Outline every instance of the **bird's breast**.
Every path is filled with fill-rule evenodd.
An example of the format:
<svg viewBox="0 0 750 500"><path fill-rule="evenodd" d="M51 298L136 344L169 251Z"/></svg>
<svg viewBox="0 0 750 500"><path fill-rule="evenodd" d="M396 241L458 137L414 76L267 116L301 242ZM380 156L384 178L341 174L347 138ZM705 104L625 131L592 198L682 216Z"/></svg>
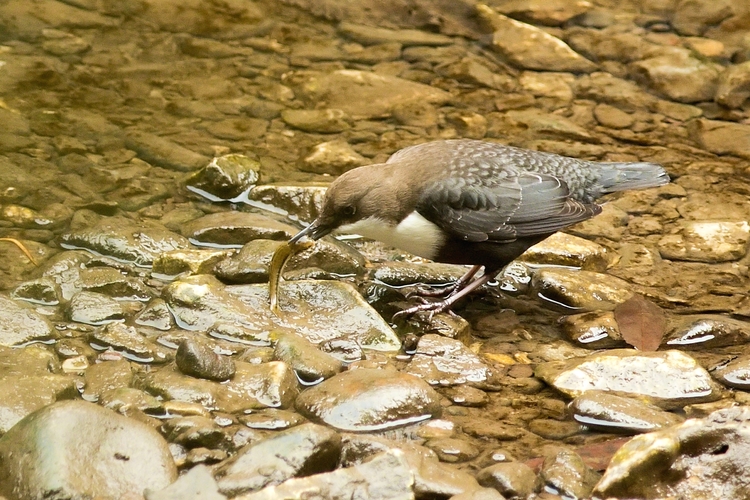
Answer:
<svg viewBox="0 0 750 500"><path fill-rule="evenodd" d="M446 240L446 236L440 228L416 212L412 212L400 222L390 221L375 217L366 218L350 224L340 226L337 233L356 234L373 239L422 257L433 260L437 255L440 248Z"/></svg>

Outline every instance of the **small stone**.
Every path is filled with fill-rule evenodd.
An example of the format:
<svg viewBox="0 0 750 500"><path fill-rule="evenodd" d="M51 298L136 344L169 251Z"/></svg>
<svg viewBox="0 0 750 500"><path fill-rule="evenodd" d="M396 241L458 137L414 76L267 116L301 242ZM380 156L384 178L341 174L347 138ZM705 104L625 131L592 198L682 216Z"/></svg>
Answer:
<svg viewBox="0 0 750 500"><path fill-rule="evenodd" d="M324 109L296 110L289 109L281 111L281 117L287 125L307 132L318 133L337 133L342 132L350 128L348 121L350 119L344 111L340 109Z"/></svg>
<svg viewBox="0 0 750 500"><path fill-rule="evenodd" d="M187 182L188 189L195 190L200 193L206 193L212 197L211 201L218 201L231 200L238 197L259 182L260 174L260 163L246 156L237 154L231 154L213 158L210 163L191 176Z"/></svg>
<svg viewBox="0 0 750 500"><path fill-rule="evenodd" d="M301 170L319 174L324 174L339 175L348 170L356 167L368 164L369 160L358 153L344 140L339 139L321 143L314 146L311 151L302 161L301 166Z"/></svg>
<svg viewBox="0 0 750 500"><path fill-rule="evenodd" d="M307 223L312 222L318 215L322 206L322 201L328 186L328 183L301 183L297 184L283 183L270 183L254 187L248 194L249 204L259 203L263 206L271 206L286 213L292 219Z"/></svg>
<svg viewBox="0 0 750 500"><path fill-rule="evenodd" d="M631 127L635 121L632 115L628 113L610 105L602 103L598 105L594 108L594 116L599 123L604 126L615 129L622 129Z"/></svg>
<svg viewBox="0 0 750 500"><path fill-rule="evenodd" d="M704 316L688 316L681 320L669 334L666 345L679 347L681 349L690 349L701 350L719 347L745 345L750 339L750 325L746 322L718 315L706 315Z"/></svg>
<svg viewBox="0 0 750 500"><path fill-rule="evenodd" d="M140 158L147 162L169 169L180 171L191 171L199 169L209 163L209 158L188 149L168 139L142 131L133 131L128 134L126 140L126 148L136 151Z"/></svg>
<svg viewBox="0 0 750 500"><path fill-rule="evenodd" d="M746 221L685 221L679 228L677 233L664 236L659 242L659 251L663 258L670 259L713 263L732 261L740 259L746 255L750 238L750 224Z"/></svg>
<svg viewBox="0 0 750 500"><path fill-rule="evenodd" d="M426 334L420 338L416 351L408 365L407 372L418 377L432 385L450 386L468 383L479 384L488 382L493 376L492 369L473 353L460 341L433 334Z"/></svg>
<svg viewBox="0 0 750 500"><path fill-rule="evenodd" d="M702 61L692 56L688 49L672 47L661 54L644 60L634 62L630 66L635 77L673 100L684 103L692 103L712 100L716 92L719 74L719 67L715 64Z"/></svg>
<svg viewBox="0 0 750 500"><path fill-rule="evenodd" d="M125 388L129 386L133 379L133 371L128 361L124 360L117 361L109 361L92 364L87 370L84 377L85 385L82 395L85 400L92 402L97 402L105 392L121 388Z"/></svg>
<svg viewBox="0 0 750 500"><path fill-rule="evenodd" d="M26 301L31 303L51 306L58 305L60 300L61 292L60 288L54 280L48 277L43 277L38 279L24 282L17 286L11 293L11 298Z"/></svg>
<svg viewBox="0 0 750 500"><path fill-rule="evenodd" d="M588 427L606 432L644 433L662 429L682 422L684 419L675 414L667 412L634 398L627 398L600 391L587 391L570 403L569 408L575 421Z"/></svg>
<svg viewBox="0 0 750 500"><path fill-rule="evenodd" d="M615 262L616 257L610 249L586 239L564 233L558 232L528 249L519 260L533 264L541 264L574 267L591 271L603 272Z"/></svg>
<svg viewBox="0 0 750 500"><path fill-rule="evenodd" d="M743 123L735 123L719 120L698 119L689 122L687 127L690 138L700 145L699 146L713 153L720 155L730 154L746 159L750 159L750 125Z"/></svg>
<svg viewBox="0 0 750 500"><path fill-rule="evenodd" d="M122 321L125 317L125 312L120 303L114 299L102 294L91 292L79 292L72 297L67 308L67 315L71 321L94 325L100 325L117 321Z"/></svg>
<svg viewBox="0 0 750 500"><path fill-rule="evenodd" d="M479 450L472 444L465 440L454 438L438 438L426 441L425 446L433 450L442 462L452 463L465 462L473 459L479 454Z"/></svg>
<svg viewBox="0 0 750 500"><path fill-rule="evenodd" d="M515 462L507 462L503 463L498 463L480 470L477 474L477 480L481 486L492 487L506 498L526 498L534 492L536 480L536 475L533 469L526 464Z"/></svg>
<svg viewBox="0 0 750 500"><path fill-rule="evenodd" d="M108 348L120 353L130 360L142 363L154 362L156 355L155 346L144 337L138 333L134 327L128 326L120 322L109 322L104 328L92 331L88 338L91 346L98 350L104 350Z"/></svg>
<svg viewBox="0 0 750 500"><path fill-rule="evenodd" d="M565 316L559 320L562 328L568 339L582 347L593 349L615 348L626 347L626 343L622 338L613 312L609 311L593 311L585 313Z"/></svg>
<svg viewBox="0 0 750 500"><path fill-rule="evenodd" d="M287 240L298 232L296 228L288 224L283 223L261 214L255 213L231 211L209 214L188 223L182 228L182 232L186 237L205 245L219 245L227 247L240 247L251 240L258 239Z"/></svg>
<svg viewBox="0 0 750 500"><path fill-rule="evenodd" d="M719 76L718 88L715 97L715 101L724 106L731 108L740 108L750 96L750 60L740 64L728 66Z"/></svg>
<svg viewBox="0 0 750 500"><path fill-rule="evenodd" d="M274 359L287 363L294 371L303 384L316 384L337 374L343 369L343 364L336 358L320 350L313 344L307 340L297 335L290 333L270 336L275 339L274 352Z"/></svg>
<svg viewBox="0 0 750 500"><path fill-rule="evenodd" d="M633 293L630 288L630 284L625 281L610 275L583 270L555 269L550 268L540 270L535 273L532 280L532 289L537 293L539 297L556 305L575 310L611 310L618 304L628 299Z"/></svg>
<svg viewBox="0 0 750 500"><path fill-rule="evenodd" d="M9 347L21 345L38 340L48 340L55 337L52 326L47 319L26 305L4 297L0 297L0 345Z"/></svg>
<svg viewBox="0 0 750 500"><path fill-rule="evenodd" d="M393 428L439 416L440 412L439 396L427 383L412 375L387 370L363 368L344 372L306 390L297 398L296 407L301 414L312 420L319 420L337 429L352 431L372 431Z"/></svg>
<svg viewBox="0 0 750 500"><path fill-rule="evenodd" d="M452 401L455 405L470 407L484 407L489 401L489 397L486 392L476 388L467 385L463 386L447 387L441 391L442 394Z"/></svg>
<svg viewBox="0 0 750 500"><path fill-rule="evenodd" d="M598 473L586 465L579 455L572 451L564 450L553 456L546 457L543 463L539 478L544 490L551 491L563 497L574 498L588 498L600 477Z"/></svg>
<svg viewBox="0 0 750 500"><path fill-rule="evenodd" d="M273 408L254 411L252 413L245 415L239 417L240 422L251 429L266 430L284 430L301 424L305 422L304 418L295 412Z"/></svg>
<svg viewBox="0 0 750 500"><path fill-rule="evenodd" d="M235 372L235 364L231 358L217 353L208 345L192 340L183 340L180 344L175 355L175 362L180 371L185 374L191 376L210 380L223 381L232 378Z"/></svg>

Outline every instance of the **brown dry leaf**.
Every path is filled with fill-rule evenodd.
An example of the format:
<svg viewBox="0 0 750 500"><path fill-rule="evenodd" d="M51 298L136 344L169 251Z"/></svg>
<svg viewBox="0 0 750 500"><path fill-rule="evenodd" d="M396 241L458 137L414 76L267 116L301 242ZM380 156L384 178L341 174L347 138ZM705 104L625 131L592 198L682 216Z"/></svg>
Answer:
<svg viewBox="0 0 750 500"><path fill-rule="evenodd" d="M659 306L640 295L634 294L631 298L620 304L614 310L614 315L623 339L629 344L641 351L657 351L666 333L667 322L665 313Z"/></svg>

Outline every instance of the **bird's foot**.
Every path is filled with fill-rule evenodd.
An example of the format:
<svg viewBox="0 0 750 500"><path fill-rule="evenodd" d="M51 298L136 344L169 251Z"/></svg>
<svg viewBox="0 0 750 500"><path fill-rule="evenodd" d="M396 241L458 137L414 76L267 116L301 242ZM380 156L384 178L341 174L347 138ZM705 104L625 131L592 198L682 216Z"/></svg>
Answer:
<svg viewBox="0 0 750 500"><path fill-rule="evenodd" d="M450 309L452 302L447 300L437 301L428 301L422 297L419 297L421 303L400 311L393 315L392 320L394 323L420 312L430 312L427 318L427 322L430 322L435 314L446 312L452 313Z"/></svg>
<svg viewBox="0 0 750 500"><path fill-rule="evenodd" d="M458 281L447 286L435 287L419 287L414 290L405 295L407 299L415 297L449 297L458 291L460 285Z"/></svg>

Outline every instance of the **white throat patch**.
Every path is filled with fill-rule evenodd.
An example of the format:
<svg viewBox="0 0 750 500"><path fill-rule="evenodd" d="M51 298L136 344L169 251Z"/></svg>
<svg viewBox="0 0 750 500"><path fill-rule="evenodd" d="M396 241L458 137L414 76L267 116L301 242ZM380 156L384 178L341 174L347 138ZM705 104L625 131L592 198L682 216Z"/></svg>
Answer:
<svg viewBox="0 0 750 500"><path fill-rule="evenodd" d="M440 246L444 243L445 238L440 229L434 224L426 219L416 212L413 212L397 225L393 225L382 219L372 217L358 221L354 223L340 226L337 232L351 234L356 234L379 241L389 245L428 259L434 259Z"/></svg>

